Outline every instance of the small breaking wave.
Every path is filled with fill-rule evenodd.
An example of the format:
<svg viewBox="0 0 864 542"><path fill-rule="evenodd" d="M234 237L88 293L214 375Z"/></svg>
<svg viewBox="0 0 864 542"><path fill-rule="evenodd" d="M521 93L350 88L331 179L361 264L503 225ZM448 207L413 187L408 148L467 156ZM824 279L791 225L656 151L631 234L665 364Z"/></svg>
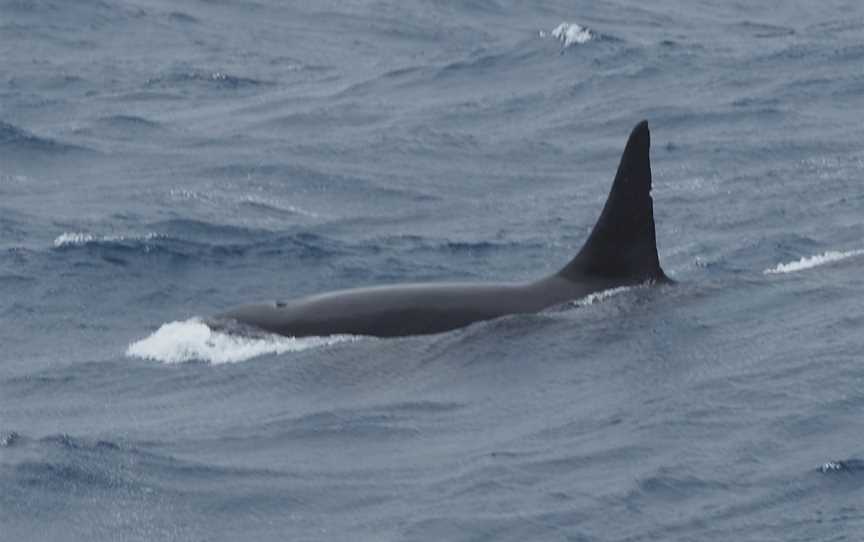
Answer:
<svg viewBox="0 0 864 542"><path fill-rule="evenodd" d="M9 447L13 446L20 441L20 436L17 432L13 431L0 431L0 448Z"/></svg>
<svg viewBox="0 0 864 542"><path fill-rule="evenodd" d="M850 258L864 255L864 249L843 252L839 251L830 251L817 255L802 258L796 261L778 264L777 266L764 270L762 274L783 274L796 272L833 263Z"/></svg>
<svg viewBox="0 0 864 542"><path fill-rule="evenodd" d="M67 254L80 253L87 257L100 257L110 262L127 263L128 259L144 256L199 261L214 259L221 260L258 255L265 258L293 258L316 259L352 253L366 248L368 244L352 245L333 238L318 235L304 231L283 235L264 229L255 229L190 220L178 219L148 224L153 229L150 233L112 234L107 235L72 231L65 232L54 239L50 250Z"/></svg>
<svg viewBox="0 0 864 542"><path fill-rule="evenodd" d="M142 236L136 236L130 237L119 235L97 236L88 233L76 232L65 232L54 239L53 246L58 249L62 248L80 246L97 243L116 243L131 240L148 241L159 238L161 235L154 233L148 233Z"/></svg>
<svg viewBox="0 0 864 542"><path fill-rule="evenodd" d="M578 300L574 301L574 304L581 307L588 306L605 300L633 289L633 286L623 286L592 293Z"/></svg>
<svg viewBox="0 0 864 542"><path fill-rule="evenodd" d="M218 364L242 362L258 356L300 351L343 342L357 340L358 336L342 335L296 338L267 334L248 336L215 331L198 318L183 321L177 321L164 324L150 336L130 344L126 352L127 356L169 364L196 361Z"/></svg>
<svg viewBox="0 0 864 542"><path fill-rule="evenodd" d="M577 45L586 43L596 38L596 34L588 28L575 23L562 22L550 32L540 31L540 37L543 38L550 36L558 40L562 43L562 48L567 48L573 45Z"/></svg>
<svg viewBox="0 0 864 542"><path fill-rule="evenodd" d="M859 473L864 471L864 460L853 458L853 459L828 461L819 467L819 471L824 474L840 472L845 472L847 473L852 472Z"/></svg>
<svg viewBox="0 0 864 542"><path fill-rule="evenodd" d="M187 84L200 84L228 90L236 90L271 85L270 82L247 77L237 76L220 71L209 72L195 70L184 72L173 72L148 79L145 83L145 87L172 87Z"/></svg>

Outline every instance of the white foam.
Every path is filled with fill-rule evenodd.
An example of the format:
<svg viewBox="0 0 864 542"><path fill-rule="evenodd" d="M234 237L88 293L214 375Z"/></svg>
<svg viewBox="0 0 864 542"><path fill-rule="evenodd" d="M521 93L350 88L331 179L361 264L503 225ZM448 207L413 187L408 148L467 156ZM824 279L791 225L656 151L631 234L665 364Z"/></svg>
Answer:
<svg viewBox="0 0 864 542"><path fill-rule="evenodd" d="M64 232L56 238L53 243L55 248L59 248L71 246L81 246L89 243L102 242L119 242L127 240L143 240L148 241L159 237L159 234L153 233L148 233L142 236L120 236L116 235L98 236L98 237L88 233L74 232Z"/></svg>
<svg viewBox="0 0 864 542"><path fill-rule="evenodd" d="M168 196L170 199L182 201L189 200L201 200L208 198L199 192L193 190L181 189L177 188L173 188L168 191Z"/></svg>
<svg viewBox="0 0 864 542"><path fill-rule="evenodd" d="M820 467L820 471L824 473L839 471L844 470L844 465L840 462L833 461L829 461Z"/></svg>
<svg viewBox="0 0 864 542"><path fill-rule="evenodd" d="M325 337L313 337L295 338L270 335L251 337L213 331L201 320L195 318L185 321L177 321L164 324L150 336L130 344L126 352L127 356L156 361L168 364L192 361L204 361L214 364L242 362L261 355L295 352L352 340L358 340L357 336L337 335Z"/></svg>
<svg viewBox="0 0 864 542"><path fill-rule="evenodd" d="M56 238L53 243L56 248L67 246L73 246L82 245L95 240L93 236L89 234L74 232L65 232Z"/></svg>
<svg viewBox="0 0 864 542"><path fill-rule="evenodd" d="M610 298L630 290L634 287L623 286L592 293L578 300L574 301L574 304L578 306L587 306Z"/></svg>
<svg viewBox="0 0 864 542"><path fill-rule="evenodd" d="M551 31L551 36L561 41L564 48L570 47L575 44L583 44L593 39L595 35L591 30L576 23L571 23L563 22ZM541 37L545 37L545 32L540 32Z"/></svg>
<svg viewBox="0 0 864 542"><path fill-rule="evenodd" d="M864 255L864 249L843 252L837 251L830 251L817 255L802 258L794 262L782 263L772 268L763 271L764 274L782 274L796 272L840 261L845 259Z"/></svg>

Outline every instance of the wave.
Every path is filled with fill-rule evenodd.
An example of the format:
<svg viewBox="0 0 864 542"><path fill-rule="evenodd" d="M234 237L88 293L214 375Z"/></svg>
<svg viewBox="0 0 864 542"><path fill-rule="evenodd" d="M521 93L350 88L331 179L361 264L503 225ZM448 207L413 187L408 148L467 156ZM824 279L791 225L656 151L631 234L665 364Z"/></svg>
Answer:
<svg viewBox="0 0 864 542"><path fill-rule="evenodd" d="M308 218L321 218L320 214L287 202L282 197L264 196L253 194L239 194L210 191L206 192L181 188L170 188L167 193L158 195L172 202L199 202L214 206L225 207L244 206L260 211L278 215L295 217L300 216Z"/></svg>
<svg viewBox="0 0 864 542"><path fill-rule="evenodd" d="M563 22L548 33L541 30L539 34L542 39L550 36L560 41L564 49L568 48L574 45L579 45L584 44L597 38L597 34L588 28L575 23Z"/></svg>
<svg viewBox="0 0 864 542"><path fill-rule="evenodd" d="M140 116L120 114L118 115L112 115L99 118L97 122L104 127L123 130L140 130L155 129L162 128L159 122L145 118Z"/></svg>
<svg viewBox="0 0 864 542"><path fill-rule="evenodd" d="M772 268L764 270L763 273L767 275L774 274L783 274L796 272L833 263L850 258L864 255L864 249L859 249L844 252L836 251L830 251L817 255L802 258L796 261L779 264Z"/></svg>
<svg viewBox="0 0 864 542"><path fill-rule="evenodd" d="M864 460L855 458L844 460L836 460L825 463L819 467L819 471L826 474L840 472L853 473L859 473L864 471Z"/></svg>
<svg viewBox="0 0 864 542"><path fill-rule="evenodd" d="M0 185L20 185L28 182L31 180L25 175L0 173Z"/></svg>
<svg viewBox="0 0 864 542"><path fill-rule="evenodd" d="M90 244L111 243L120 243L130 241L149 241L163 237L156 233L148 233L142 236L124 236L120 235L96 236L88 233L74 232L65 232L55 238L53 244L55 248L61 248L79 246Z"/></svg>
<svg viewBox="0 0 864 542"><path fill-rule="evenodd" d="M414 253L433 253L479 255L525 249L543 248L543 244L539 242L521 241L456 240L444 238L434 239L413 235L400 235L379 238L378 242L389 247L398 247L406 251Z"/></svg>
<svg viewBox="0 0 864 542"><path fill-rule="evenodd" d="M249 336L215 331L197 317L184 321L177 321L164 324L150 336L130 344L126 352L126 356L170 364L197 361L219 364L240 362L264 355L279 355L284 353L301 351L348 341L359 340L357 336L336 335L324 337L312 337L296 338L267 334Z"/></svg>
<svg viewBox="0 0 864 542"><path fill-rule="evenodd" d="M228 242L241 242L258 240L275 236L274 232L264 229L247 227L188 218L174 218L161 221L149 223L148 227L155 231L163 233L168 237L183 239L190 238L224 244ZM171 190L172 197L192 199L205 199L211 197L210 195L194 191L182 190Z"/></svg>
<svg viewBox="0 0 864 542"><path fill-rule="evenodd" d="M0 448L11 447L17 444L20 440L20 436L17 432L13 431L0 431Z"/></svg>
<svg viewBox="0 0 864 542"><path fill-rule="evenodd" d="M187 13L179 11L173 11L169 13L168 12L167 17L173 20L181 23L194 24L199 23L199 20L195 17Z"/></svg>
<svg viewBox="0 0 864 542"><path fill-rule="evenodd" d="M247 481L251 478L269 480L282 476L280 472L261 469L215 465L178 458L152 449L159 441L137 442L120 439L111 440L74 436L64 433L35 438L12 432L12 442L6 447L23 449L23 453L11 455L5 465L4 479L14 495L24 487L28 493L43 491L52 494L57 491L78 495L85 494L109 494L115 497L120 493L126 495L172 491L176 484L193 483L204 481L239 479ZM128 469L130 464L136 465L135 469Z"/></svg>
<svg viewBox="0 0 864 542"><path fill-rule="evenodd" d="M732 29L753 37L762 39L767 38L773 38L790 36L796 33L794 29L790 27L764 23L748 21L744 21L732 25Z"/></svg>
<svg viewBox="0 0 864 542"><path fill-rule="evenodd" d="M92 151L84 147L59 142L53 139L39 136L13 125L0 121L0 150L4 147L13 147L22 150L28 150L48 152L81 151Z"/></svg>
<svg viewBox="0 0 864 542"><path fill-rule="evenodd" d="M163 258L199 261L222 261L253 255L269 258L286 258L321 259L368 249L366 244L355 245L347 244L337 239L303 231L287 234L281 234L267 230L218 225L192 220L171 220L148 224L152 231L144 234L114 234L102 235L85 232L67 231L56 237L53 242L52 250L67 253L81 252L87 257L98 257L114 263L126 263L129 258Z"/></svg>
<svg viewBox="0 0 864 542"><path fill-rule="evenodd" d="M629 286L623 286L592 293L573 302L576 306L580 306L582 307L591 305L600 302L631 290L635 287Z"/></svg>
<svg viewBox="0 0 864 542"><path fill-rule="evenodd" d="M171 87L186 84L201 84L227 90L235 90L273 85L273 83L257 79L233 75L220 71L211 72L193 70L184 72L176 72L148 79L145 83L145 87Z"/></svg>
<svg viewBox="0 0 864 542"><path fill-rule="evenodd" d="M19 286L25 284L32 284L37 282L39 280L31 276L16 274L0 274L0 286L7 285L14 285Z"/></svg>
<svg viewBox="0 0 864 542"><path fill-rule="evenodd" d="M240 199L240 204L259 210L278 214L295 215L299 215L311 218L320 218L320 215L312 211L306 210L297 206L281 202L273 198L265 198L253 195L246 195Z"/></svg>
<svg viewBox="0 0 864 542"><path fill-rule="evenodd" d="M647 497L671 501L683 500L691 497L696 493L703 491L724 490L728 487L725 483L690 475L691 476L674 474L675 469L664 468L658 474L637 481L637 489L628 495L627 499L637 499L641 497Z"/></svg>

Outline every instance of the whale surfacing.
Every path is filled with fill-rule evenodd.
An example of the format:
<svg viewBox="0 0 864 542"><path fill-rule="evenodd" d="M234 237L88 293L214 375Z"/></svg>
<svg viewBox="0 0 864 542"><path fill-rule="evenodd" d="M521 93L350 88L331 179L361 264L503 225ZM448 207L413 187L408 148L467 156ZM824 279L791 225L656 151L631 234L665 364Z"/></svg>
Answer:
<svg viewBox="0 0 864 542"><path fill-rule="evenodd" d="M602 290L649 281L664 282L668 280L660 266L656 245L655 227L651 194L650 135L647 120L634 127L625 146L610 193L598 220L581 250L562 270L551 276L529 283L432 283L390 285L334 291L291 300L241 306L215 316L215 322L231 320L269 332L295 337L343 334L391 337L444 332L476 322L511 314L534 312Z"/></svg>

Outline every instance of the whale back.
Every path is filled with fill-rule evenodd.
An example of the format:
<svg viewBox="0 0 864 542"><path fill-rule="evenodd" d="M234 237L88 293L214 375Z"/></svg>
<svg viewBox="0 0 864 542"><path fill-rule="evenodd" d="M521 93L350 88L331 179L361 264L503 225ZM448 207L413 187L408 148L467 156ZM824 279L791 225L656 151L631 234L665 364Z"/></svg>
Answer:
<svg viewBox="0 0 864 542"><path fill-rule="evenodd" d="M582 280L589 278L634 282L651 280L664 281L668 280L660 265L657 251L651 187L652 180L649 155L650 145L650 134L647 121L642 121L632 130L621 158L611 190L600 216L587 240L579 252L557 275L570 280Z"/></svg>
<svg viewBox="0 0 864 542"><path fill-rule="evenodd" d="M270 332L293 337L345 334L389 337L441 332L509 314L531 313L608 288L652 280L668 280L660 267L656 248L649 157L650 138L647 123L643 121L634 128L626 145L611 191L600 216L584 246L572 261L558 273L535 282L516 284L406 284L360 288L323 293L291 300L241 306L216 316L207 325L221 326L220 322L232 321Z"/></svg>

